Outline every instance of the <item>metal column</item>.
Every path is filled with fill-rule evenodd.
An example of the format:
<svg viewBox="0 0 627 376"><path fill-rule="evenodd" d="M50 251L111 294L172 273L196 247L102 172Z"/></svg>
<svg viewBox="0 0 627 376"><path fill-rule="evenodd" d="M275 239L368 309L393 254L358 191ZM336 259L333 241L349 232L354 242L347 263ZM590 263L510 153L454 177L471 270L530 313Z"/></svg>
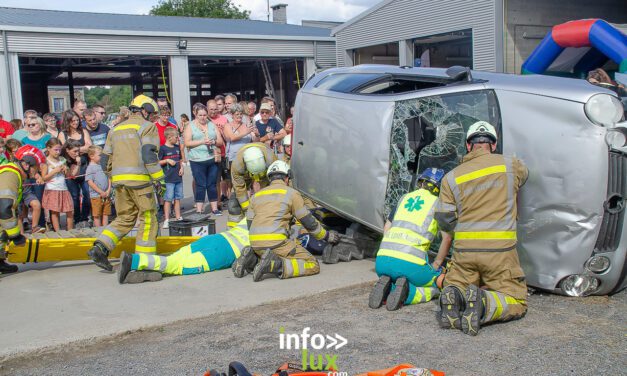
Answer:
<svg viewBox="0 0 627 376"><path fill-rule="evenodd" d="M190 85L188 58L187 56L170 56L168 60L169 62L169 88L164 88L164 91L169 89L170 97L172 108L172 115L177 119L179 119L181 114L184 113L191 117L191 102L189 85Z"/></svg>
<svg viewBox="0 0 627 376"><path fill-rule="evenodd" d="M414 67L414 45L413 40L402 40L398 42L399 44L399 66L407 66Z"/></svg>

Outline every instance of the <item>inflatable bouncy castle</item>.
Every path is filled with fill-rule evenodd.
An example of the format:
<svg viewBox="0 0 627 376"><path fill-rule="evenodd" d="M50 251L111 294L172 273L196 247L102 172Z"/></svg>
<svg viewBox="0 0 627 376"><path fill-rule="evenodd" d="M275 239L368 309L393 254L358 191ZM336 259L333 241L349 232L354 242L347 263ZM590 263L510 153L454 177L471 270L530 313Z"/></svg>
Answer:
<svg viewBox="0 0 627 376"><path fill-rule="evenodd" d="M554 26L522 65L522 74L541 74L550 72L554 74L565 74L579 76L583 76L589 71L602 66L610 59L618 65L618 72L627 74L627 36L619 28L600 19L587 19L572 21Z"/></svg>

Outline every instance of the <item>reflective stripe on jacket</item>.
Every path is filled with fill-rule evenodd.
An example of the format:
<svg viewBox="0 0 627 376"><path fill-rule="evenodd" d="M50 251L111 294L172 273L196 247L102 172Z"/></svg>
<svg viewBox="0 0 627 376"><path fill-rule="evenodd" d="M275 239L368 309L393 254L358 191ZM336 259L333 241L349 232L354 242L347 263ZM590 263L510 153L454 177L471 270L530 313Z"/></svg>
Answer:
<svg viewBox="0 0 627 376"><path fill-rule="evenodd" d="M436 211L436 217L442 230L449 231L454 229L455 249L469 251L476 250L505 251L515 248L517 240L516 230L517 207L516 202L518 190L527 179L528 171L524 164L518 159L490 153L488 150L478 149L466 155L459 166L448 173L443 179L440 197L440 203Z"/></svg>
<svg viewBox="0 0 627 376"><path fill-rule="evenodd" d="M240 257L242 250L246 247L250 246L249 235L246 218L244 218L238 223L234 227L230 228L226 231L219 233L227 240L231 246L236 258Z"/></svg>
<svg viewBox="0 0 627 376"><path fill-rule="evenodd" d="M251 186L253 179L247 170L244 160L244 151L249 148L254 147L260 148L263 152L266 164L266 169L273 162L278 159L271 149L267 147L264 143L257 142L247 144L240 149L231 164L231 170L230 170L233 188L237 198L243 211L248 210L249 201L248 190ZM269 183L268 178L264 175L259 181L262 188L267 186Z"/></svg>
<svg viewBox="0 0 627 376"><path fill-rule="evenodd" d="M133 188L140 188L149 186L153 180L159 180L164 178L163 171L159 165L158 154L159 140L158 131L154 123L148 122L138 114L133 114L128 120L114 127L109 133L103 151L109 158L105 171L111 175L112 185L117 186L125 186Z"/></svg>
<svg viewBox="0 0 627 376"><path fill-rule="evenodd" d="M377 256L388 256L403 260L420 265L425 265L428 259L427 253L438 230L438 225L434 218L434 214L438 198L426 189L419 189L403 196L399 202L393 219L391 228L386 232L381 243Z"/></svg>
<svg viewBox="0 0 627 376"><path fill-rule="evenodd" d="M269 186L256 193L252 198L246 215L249 225L249 237L252 248L256 250L274 249L291 251L296 248L296 243L293 239L289 239L291 221L295 217L311 235L320 240L326 238L326 231L307 209L299 192L288 186L281 180L274 180Z"/></svg>

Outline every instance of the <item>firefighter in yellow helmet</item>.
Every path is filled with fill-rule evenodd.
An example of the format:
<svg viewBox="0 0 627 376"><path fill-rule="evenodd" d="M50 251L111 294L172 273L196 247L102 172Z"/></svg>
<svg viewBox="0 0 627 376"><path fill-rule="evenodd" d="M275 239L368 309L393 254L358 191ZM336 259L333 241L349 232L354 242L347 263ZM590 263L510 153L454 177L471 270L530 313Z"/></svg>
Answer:
<svg viewBox="0 0 627 376"><path fill-rule="evenodd" d="M440 298L441 311L438 316L440 327L459 329L470 335L476 335L482 325L496 321L505 321L523 317L527 310L527 290L524 273L521 268L516 248L517 240L517 195L520 188L527 180L528 170L522 161L516 158L495 154L498 136L495 127L484 121L479 121L469 127L466 140L468 154L464 156L460 165L443 177L439 199L434 216L443 232L454 233L454 252L449 272L446 276Z"/></svg>
<svg viewBox="0 0 627 376"><path fill-rule="evenodd" d="M268 166L277 159L273 151L264 144L260 142L246 144L240 149L232 163L230 168L233 190L228 203L228 210L229 214L227 224L229 228L234 227L243 218L249 204L249 191L255 182L259 183L260 188L266 187L269 183L266 173Z"/></svg>
<svg viewBox="0 0 627 376"><path fill-rule="evenodd" d="M159 195L165 190L164 174L159 164L158 154L159 138L156 126L147 119L157 110L156 102L145 95L138 95L130 104L131 117L119 124L109 132L101 159L103 170L110 175L115 192L117 217L111 224L104 229L93 245L88 254L99 267L111 271L112 267L108 260L108 256L122 238L138 224L135 248L136 253L154 254L156 250L157 227L155 189Z"/></svg>
<svg viewBox="0 0 627 376"><path fill-rule="evenodd" d="M290 167L283 161L275 161L269 167L266 174L271 182L269 186L255 193L246 214L249 231L249 237L251 248L245 248L232 267L235 277L242 277L252 270L255 283L261 280L267 275L272 275L281 279L312 275L319 273L319 264L315 257L302 247L300 243L290 237L290 226L293 220L298 220L307 231L318 240L324 240L331 244L337 244L340 240L340 236L336 231L326 231L305 206L303 199L299 192L288 186L291 175Z"/></svg>

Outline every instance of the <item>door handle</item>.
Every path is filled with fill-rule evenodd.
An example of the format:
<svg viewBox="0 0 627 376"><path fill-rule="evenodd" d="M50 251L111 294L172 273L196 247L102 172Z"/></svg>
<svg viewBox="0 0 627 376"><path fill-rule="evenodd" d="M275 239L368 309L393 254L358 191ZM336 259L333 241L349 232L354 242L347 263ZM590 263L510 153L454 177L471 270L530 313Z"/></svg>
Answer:
<svg viewBox="0 0 627 376"><path fill-rule="evenodd" d="M299 141L298 144L302 146L304 145L303 141Z"/></svg>

